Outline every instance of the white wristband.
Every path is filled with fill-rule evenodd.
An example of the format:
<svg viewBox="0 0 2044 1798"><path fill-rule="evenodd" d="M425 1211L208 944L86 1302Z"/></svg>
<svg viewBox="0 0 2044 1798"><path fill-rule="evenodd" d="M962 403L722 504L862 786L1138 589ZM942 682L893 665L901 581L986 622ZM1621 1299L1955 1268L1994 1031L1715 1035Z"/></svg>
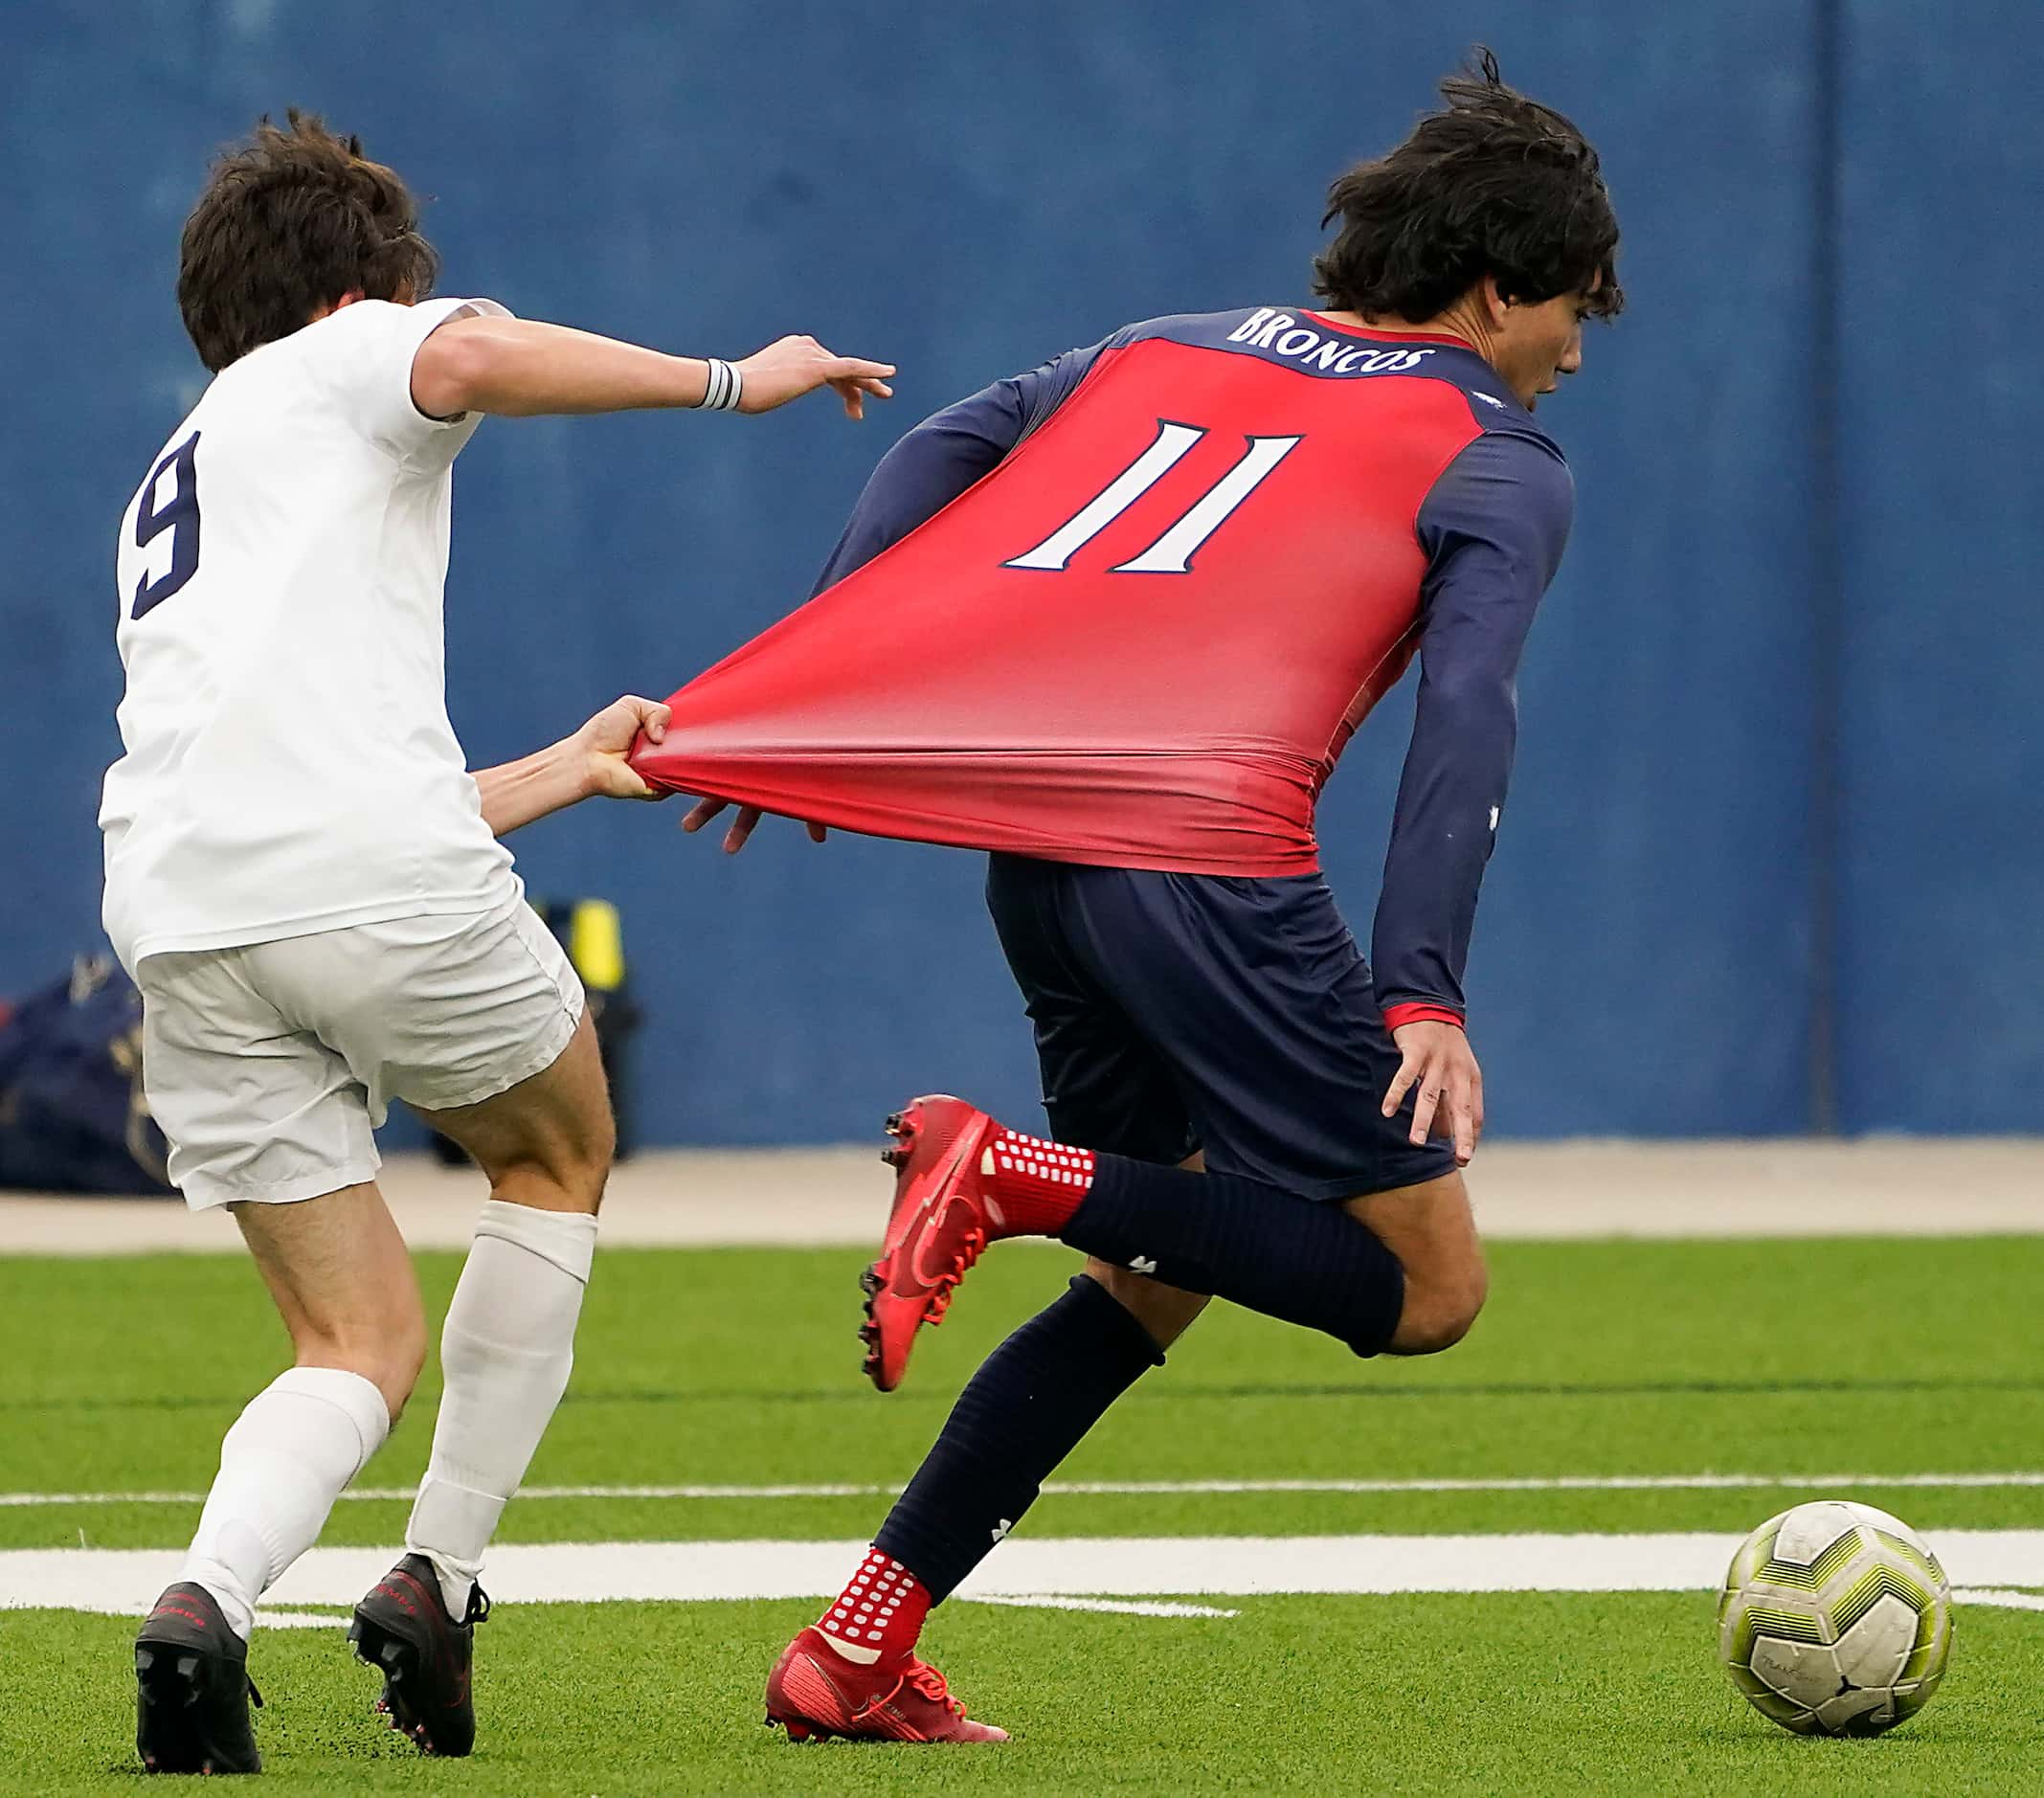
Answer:
<svg viewBox="0 0 2044 1798"><path fill-rule="evenodd" d="M707 358L708 371L705 395L699 403L699 409L714 411L734 411L738 409L742 393L742 377L737 368L728 361L716 358Z"/></svg>

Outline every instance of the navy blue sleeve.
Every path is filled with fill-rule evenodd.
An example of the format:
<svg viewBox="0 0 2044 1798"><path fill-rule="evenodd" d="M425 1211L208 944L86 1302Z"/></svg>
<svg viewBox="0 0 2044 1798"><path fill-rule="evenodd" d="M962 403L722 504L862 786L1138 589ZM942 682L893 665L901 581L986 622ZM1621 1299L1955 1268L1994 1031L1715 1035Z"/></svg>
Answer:
<svg viewBox="0 0 2044 1798"><path fill-rule="evenodd" d="M1561 561L1573 514L1573 483L1559 451L1535 436L1493 431L1471 442L1440 478L1418 514L1418 533L1429 564L1423 582L1417 713L1394 818L1372 948L1378 997L1390 1023L1404 1006L1464 1016L1463 978L1478 892L1506 795L1516 736L1516 672L1537 606Z"/></svg>
<svg viewBox="0 0 2044 1798"><path fill-rule="evenodd" d="M931 416L903 437L878 463L817 583L816 593L831 586L919 527L987 474L1075 390L1104 345L1066 352L1027 373L1001 380Z"/></svg>

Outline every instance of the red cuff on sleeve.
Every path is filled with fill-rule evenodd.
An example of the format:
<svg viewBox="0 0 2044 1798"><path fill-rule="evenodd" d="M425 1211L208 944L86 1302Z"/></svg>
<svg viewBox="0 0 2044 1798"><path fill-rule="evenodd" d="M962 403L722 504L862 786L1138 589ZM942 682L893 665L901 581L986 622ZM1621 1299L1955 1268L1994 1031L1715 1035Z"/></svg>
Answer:
<svg viewBox="0 0 2044 1798"><path fill-rule="evenodd" d="M1423 1002L1408 1002L1392 1005L1384 1009L1382 1015L1387 1029L1395 1030L1403 1025L1422 1022L1435 1022L1447 1023L1459 1028L1467 1028L1462 1014L1441 1005Z"/></svg>

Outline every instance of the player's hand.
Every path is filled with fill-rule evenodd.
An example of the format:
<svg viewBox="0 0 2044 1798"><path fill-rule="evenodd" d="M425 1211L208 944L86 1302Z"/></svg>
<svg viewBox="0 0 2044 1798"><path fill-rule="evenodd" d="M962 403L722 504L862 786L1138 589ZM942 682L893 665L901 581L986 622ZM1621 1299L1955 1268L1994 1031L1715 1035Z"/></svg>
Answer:
<svg viewBox="0 0 2044 1798"><path fill-rule="evenodd" d="M1404 1024L1392 1031L1404 1062L1386 1092L1381 1108L1384 1117L1394 1116L1409 1092L1413 1097L1413 1120L1408 1139L1416 1146L1426 1144L1430 1134L1452 1137L1457 1165L1468 1166L1482 1133L1484 1118L1481 1071L1463 1029L1446 1023L1427 1021Z"/></svg>
<svg viewBox="0 0 2044 1798"><path fill-rule="evenodd" d="M723 849L728 854L736 854L742 849L763 816L761 809L753 806L740 806L723 840ZM731 802L722 799L703 798L683 819L682 827L685 832L694 833L729 808ZM827 827L809 821L805 826L812 842L821 843L827 839Z"/></svg>
<svg viewBox="0 0 2044 1798"><path fill-rule="evenodd" d="M743 384L738 411L747 415L770 411L827 384L838 391L849 418L863 419L866 394L888 399L893 393L886 379L897 371L893 365L834 354L808 335L785 337L735 364Z"/></svg>
<svg viewBox="0 0 2044 1798"><path fill-rule="evenodd" d="M666 791L648 784L625 759L640 734L656 745L663 739L670 713L667 705L626 694L592 717L568 740L572 750L582 761L582 784L587 796L659 801L667 797Z"/></svg>

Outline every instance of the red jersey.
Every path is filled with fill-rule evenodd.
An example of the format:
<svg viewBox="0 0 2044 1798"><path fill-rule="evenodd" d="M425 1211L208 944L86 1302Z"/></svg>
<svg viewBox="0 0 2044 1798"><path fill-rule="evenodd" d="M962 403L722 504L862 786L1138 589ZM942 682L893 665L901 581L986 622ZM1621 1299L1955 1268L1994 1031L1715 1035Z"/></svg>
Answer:
<svg viewBox="0 0 2044 1798"><path fill-rule="evenodd" d="M878 469L814 599L675 694L666 740L633 758L650 782L863 832L1082 863L1253 877L1315 870L1314 801L1352 732L1426 640L1502 692L1503 708L1445 721L1444 774L1425 774L1452 802L1439 828L1460 835L1446 912L1471 911L1512 752L1511 683L1527 624L1564 543L1573 494L1559 452L1484 361L1457 338L1338 327L1311 311L1262 309L1149 321L960 403L910 433ZM1446 915L1426 936L1467 936L1467 924Z"/></svg>

